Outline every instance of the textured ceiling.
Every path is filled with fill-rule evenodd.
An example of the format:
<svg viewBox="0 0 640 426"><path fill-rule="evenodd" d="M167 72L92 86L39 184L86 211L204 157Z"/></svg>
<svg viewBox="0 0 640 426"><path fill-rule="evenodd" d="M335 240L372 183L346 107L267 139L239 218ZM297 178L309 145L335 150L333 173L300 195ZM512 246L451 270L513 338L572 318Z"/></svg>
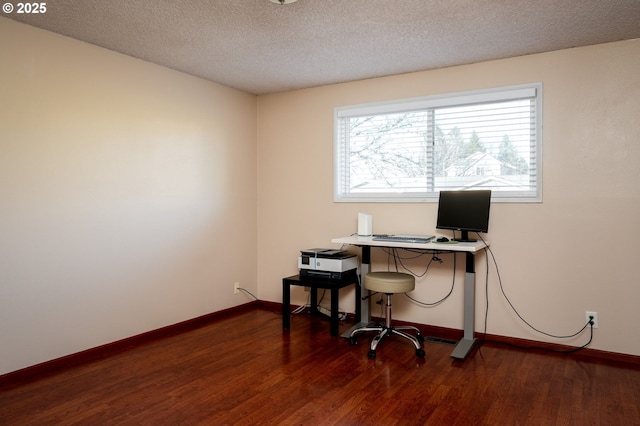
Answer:
<svg viewBox="0 0 640 426"><path fill-rule="evenodd" d="M397 74L634 38L640 38L640 0L302 0L286 5L275 4L268 0L47 0L45 14L2 14L6 17L255 94L264 94L381 76Z"/></svg>

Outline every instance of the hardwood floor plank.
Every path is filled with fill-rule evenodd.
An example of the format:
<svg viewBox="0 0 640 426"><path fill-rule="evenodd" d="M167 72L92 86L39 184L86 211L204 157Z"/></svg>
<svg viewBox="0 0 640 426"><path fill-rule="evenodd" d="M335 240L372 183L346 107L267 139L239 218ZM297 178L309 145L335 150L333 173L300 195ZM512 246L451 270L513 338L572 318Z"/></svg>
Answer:
<svg viewBox="0 0 640 426"><path fill-rule="evenodd" d="M159 340L0 391L0 425L177 425L300 425L506 425L640 425L640 366L597 360L587 361L573 356L517 349L486 343L463 362L450 358L451 345L425 342L425 359L417 358L413 347L405 341L391 338L381 343L376 360L367 359L369 336L360 338L360 343L354 347L345 339L329 335L328 321L306 315L293 315L290 330L282 330L280 314L258 308Z"/></svg>

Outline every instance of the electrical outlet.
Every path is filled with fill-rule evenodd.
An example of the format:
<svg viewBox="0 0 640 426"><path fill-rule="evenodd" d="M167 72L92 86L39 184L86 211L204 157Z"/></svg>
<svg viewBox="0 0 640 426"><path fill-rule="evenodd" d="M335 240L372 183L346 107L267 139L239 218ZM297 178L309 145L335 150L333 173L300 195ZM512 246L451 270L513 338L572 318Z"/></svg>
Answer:
<svg viewBox="0 0 640 426"><path fill-rule="evenodd" d="M595 329L598 328L598 316L597 312L587 311L585 313L585 318L588 323L591 319L592 316L593 325L594 330Z"/></svg>
<svg viewBox="0 0 640 426"><path fill-rule="evenodd" d="M239 292L240 284L239 282L235 282L234 285L234 294L238 294Z"/></svg>

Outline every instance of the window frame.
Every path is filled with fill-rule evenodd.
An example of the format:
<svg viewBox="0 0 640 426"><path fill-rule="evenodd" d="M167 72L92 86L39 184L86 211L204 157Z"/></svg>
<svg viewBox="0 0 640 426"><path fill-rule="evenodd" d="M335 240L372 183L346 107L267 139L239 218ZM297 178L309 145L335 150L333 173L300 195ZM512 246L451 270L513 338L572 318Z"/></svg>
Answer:
<svg viewBox="0 0 640 426"><path fill-rule="evenodd" d="M343 193L342 188L344 183L341 177L345 172L342 168L344 151L340 137L341 122L343 118L382 114L389 114L454 106L460 106L483 103L505 101L533 97L535 105L534 123L535 135L535 153L532 157L535 162L534 170L530 175L535 174L535 183L532 191L492 191L492 202L542 203L542 121L543 114L542 105L542 82L450 93L353 105L334 107L334 143L333 162L334 202L438 202L439 191L429 192L407 192L401 193L385 192L363 193Z"/></svg>

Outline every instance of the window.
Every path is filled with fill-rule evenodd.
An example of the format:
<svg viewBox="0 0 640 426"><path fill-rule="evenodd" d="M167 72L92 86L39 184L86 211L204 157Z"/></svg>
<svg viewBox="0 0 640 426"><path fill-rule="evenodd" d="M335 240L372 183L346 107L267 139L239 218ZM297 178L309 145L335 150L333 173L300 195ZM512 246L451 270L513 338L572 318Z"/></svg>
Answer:
<svg viewBox="0 0 640 426"><path fill-rule="evenodd" d="M439 190L475 189L492 189L493 201L541 201L541 84L534 84L353 106L335 108L334 167L334 201L365 201L369 202L400 201L437 201Z"/></svg>

